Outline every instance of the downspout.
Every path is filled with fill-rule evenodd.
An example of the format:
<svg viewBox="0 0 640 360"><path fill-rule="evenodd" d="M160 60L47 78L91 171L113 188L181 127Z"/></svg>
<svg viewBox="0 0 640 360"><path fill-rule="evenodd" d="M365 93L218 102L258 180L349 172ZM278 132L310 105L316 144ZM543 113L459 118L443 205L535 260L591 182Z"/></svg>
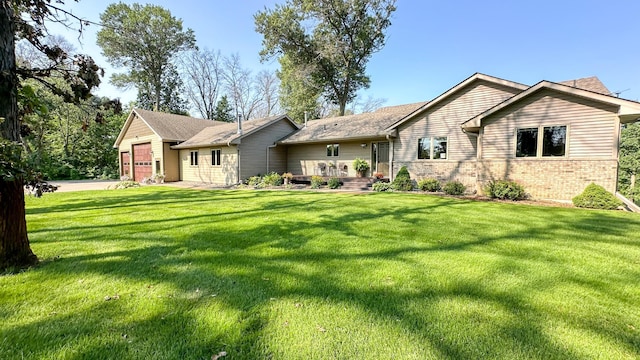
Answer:
<svg viewBox="0 0 640 360"><path fill-rule="evenodd" d="M240 175L241 177L241 154L239 144L237 146L237 184L240 184L241 182Z"/></svg>
<svg viewBox="0 0 640 360"><path fill-rule="evenodd" d="M389 177L390 181L394 181L394 171L393 167L394 161L394 143L389 134L386 135L386 140L390 143L389 152L390 152L389 157ZM379 155L378 153L378 157L379 159ZM379 147L378 150L379 152Z"/></svg>

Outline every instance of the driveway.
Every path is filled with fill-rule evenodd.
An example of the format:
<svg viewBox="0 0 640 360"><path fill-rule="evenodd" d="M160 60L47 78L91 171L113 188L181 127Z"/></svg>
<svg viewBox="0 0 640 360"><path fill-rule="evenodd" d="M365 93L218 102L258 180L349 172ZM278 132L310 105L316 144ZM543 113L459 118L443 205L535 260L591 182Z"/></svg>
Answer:
<svg viewBox="0 0 640 360"><path fill-rule="evenodd" d="M53 181L49 181L50 184L58 186L57 192L70 192L74 191L95 190L104 190L108 187L116 184L120 181L114 180L55 180Z"/></svg>

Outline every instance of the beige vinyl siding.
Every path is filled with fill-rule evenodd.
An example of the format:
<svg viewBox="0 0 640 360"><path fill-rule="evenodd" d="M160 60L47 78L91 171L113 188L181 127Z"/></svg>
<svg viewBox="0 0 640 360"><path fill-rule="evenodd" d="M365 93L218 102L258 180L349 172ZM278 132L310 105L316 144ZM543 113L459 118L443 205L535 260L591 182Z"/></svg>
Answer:
<svg viewBox="0 0 640 360"><path fill-rule="evenodd" d="M179 151L170 149L170 143L164 143L164 149L163 156L164 160L162 166L163 166L162 170L165 175L165 182L180 181L179 166L180 168L179 159Z"/></svg>
<svg viewBox="0 0 640 360"><path fill-rule="evenodd" d="M520 128L537 128L547 126L567 126L567 145L565 158L575 159L580 158L611 158L615 156L617 116L615 115L616 109L602 104L573 97L550 90L545 90L524 101L519 102L500 111L483 121L484 125L482 137L482 159L515 159L516 131Z"/></svg>
<svg viewBox="0 0 640 360"><path fill-rule="evenodd" d="M476 159L477 137L462 132L460 125L464 122L493 106L517 94L519 90L483 81L473 83L454 94L440 104L416 116L414 120L402 125L398 130L398 137L394 143L394 161L402 162L415 161L440 161L438 160L417 160L418 142L420 138L443 136L448 138L447 151L447 160L459 161Z"/></svg>
<svg viewBox="0 0 640 360"><path fill-rule="evenodd" d="M246 179L255 175L267 173L267 147L273 145L277 141L290 134L296 128L291 122L285 119L283 119L247 136L241 140L240 149L241 163L241 179ZM270 158L270 162L278 163L282 163L287 160L278 157L285 153L276 151L270 153L277 158Z"/></svg>
<svg viewBox="0 0 640 360"><path fill-rule="evenodd" d="M234 146L223 146L223 147L188 149L180 150L180 158L182 177L182 181L207 183L219 185L231 185L237 183L237 148ZM221 166L211 166L211 149L221 149ZM190 166L190 152L198 150L198 166Z"/></svg>
<svg viewBox="0 0 640 360"><path fill-rule="evenodd" d="M146 136L155 135L152 129L147 126L138 116L134 116L125 134L124 138L135 138L136 136L141 137Z"/></svg>
<svg viewBox="0 0 640 360"><path fill-rule="evenodd" d="M355 177L357 175L353 168L353 161L357 158L361 158L367 161L371 166L371 141L358 141L356 142L337 142L314 144L292 145L288 146L288 158L287 165L288 171L296 175L320 175L318 168L318 163L325 163L328 170L330 162L334 164L338 167L342 164L347 165L347 176ZM332 157L327 156L327 145L336 143L340 145L338 157ZM360 145L366 143L366 148Z"/></svg>

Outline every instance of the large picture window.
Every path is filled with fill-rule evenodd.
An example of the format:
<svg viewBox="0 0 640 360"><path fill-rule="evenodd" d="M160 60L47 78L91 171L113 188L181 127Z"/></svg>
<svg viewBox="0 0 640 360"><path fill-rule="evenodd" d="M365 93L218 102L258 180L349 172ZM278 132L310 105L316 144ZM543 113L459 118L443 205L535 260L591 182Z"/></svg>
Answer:
<svg viewBox="0 0 640 360"><path fill-rule="evenodd" d="M565 156L566 150L567 126L548 126L550 127L528 128L517 129L516 152L516 157L544 157ZM538 135L542 133L542 138Z"/></svg>
<svg viewBox="0 0 640 360"><path fill-rule="evenodd" d="M214 166L220 166L221 164L221 150L219 149L213 149L215 150L211 150L211 165Z"/></svg>
<svg viewBox="0 0 640 360"><path fill-rule="evenodd" d="M328 145L327 146L327 156L330 157L335 157L339 156L339 144L330 144Z"/></svg>
<svg viewBox="0 0 640 360"><path fill-rule="evenodd" d="M193 166L198 166L198 151L191 151L190 154L190 165Z"/></svg>
<svg viewBox="0 0 640 360"><path fill-rule="evenodd" d="M447 137L427 137L425 138L420 138L418 144L418 159L447 159L447 148L448 141Z"/></svg>

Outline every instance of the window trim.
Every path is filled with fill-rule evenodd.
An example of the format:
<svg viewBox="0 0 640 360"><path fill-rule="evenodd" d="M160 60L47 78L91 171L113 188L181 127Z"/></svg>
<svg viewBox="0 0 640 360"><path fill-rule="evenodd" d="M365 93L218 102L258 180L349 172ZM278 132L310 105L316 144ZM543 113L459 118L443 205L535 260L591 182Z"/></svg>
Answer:
<svg viewBox="0 0 640 360"><path fill-rule="evenodd" d="M425 136L418 139L418 152L416 155L416 160L421 160L444 161L449 159L449 135L435 135L433 136ZM444 152L445 156L444 158L440 157L435 158L435 148L434 144L436 138L443 138L445 139L444 143L446 143L446 151ZM428 158L420 158L421 150L422 149L421 142L424 139L428 139L429 145Z"/></svg>
<svg viewBox="0 0 640 360"><path fill-rule="evenodd" d="M199 151L197 150L191 150L190 153L190 166L192 166L197 167L199 163Z"/></svg>
<svg viewBox="0 0 640 360"><path fill-rule="evenodd" d="M211 161L210 165L214 167L218 167L222 165L222 154L221 149L211 149ZM217 163L216 165L215 161L217 157ZM213 155L216 154L217 152L217 155Z"/></svg>
<svg viewBox="0 0 640 360"><path fill-rule="evenodd" d="M544 125L534 126L518 127L514 129L513 150L513 155L515 159L566 159L569 157L570 129L570 124L546 124ZM544 136L544 129L553 127L565 127L565 134L564 155L560 156L553 156L551 155L543 156ZM536 141L536 156L531 156L517 157L517 150L518 143L517 139L518 131L524 129L538 129L538 135Z"/></svg>
<svg viewBox="0 0 640 360"><path fill-rule="evenodd" d="M338 143L334 143L330 144L327 144L326 147L327 153L326 151L326 156L329 157L339 157L340 144ZM331 154L329 154L329 151L331 151ZM330 148L331 146L331 150L329 150Z"/></svg>

